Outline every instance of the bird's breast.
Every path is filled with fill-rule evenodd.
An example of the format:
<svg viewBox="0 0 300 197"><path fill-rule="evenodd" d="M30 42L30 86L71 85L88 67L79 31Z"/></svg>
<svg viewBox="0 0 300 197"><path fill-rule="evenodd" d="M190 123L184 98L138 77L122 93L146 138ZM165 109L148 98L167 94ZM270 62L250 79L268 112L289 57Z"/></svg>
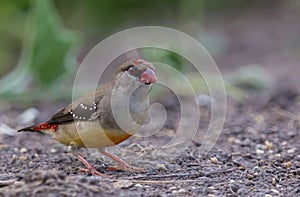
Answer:
<svg viewBox="0 0 300 197"><path fill-rule="evenodd" d="M53 136L56 140L63 144L68 145L74 144L82 147L91 148L102 148L112 146L120 143L129 138L132 134L123 131L118 129L103 129L98 121L76 121L75 123L71 124L60 125L57 130Z"/></svg>

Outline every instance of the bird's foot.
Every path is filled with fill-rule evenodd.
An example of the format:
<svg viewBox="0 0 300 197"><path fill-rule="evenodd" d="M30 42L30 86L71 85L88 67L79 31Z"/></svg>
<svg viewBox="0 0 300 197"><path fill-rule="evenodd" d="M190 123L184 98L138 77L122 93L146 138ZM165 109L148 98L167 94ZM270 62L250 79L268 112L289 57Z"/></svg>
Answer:
<svg viewBox="0 0 300 197"><path fill-rule="evenodd" d="M112 176L103 174L96 170L94 167L91 166L87 168L80 168L79 171L85 173L90 173L95 176L100 176L108 178L115 178Z"/></svg>
<svg viewBox="0 0 300 197"><path fill-rule="evenodd" d="M118 157L114 155L103 150L99 150L101 153L115 161L120 165L116 166L110 166L109 165L108 170L113 171L118 171L135 172L146 172L146 170L142 168L138 168L131 166L124 161Z"/></svg>
<svg viewBox="0 0 300 197"><path fill-rule="evenodd" d="M105 175L96 170L94 167L90 167L88 168L80 168L79 171L85 173L91 173L92 175L101 176L105 176Z"/></svg>

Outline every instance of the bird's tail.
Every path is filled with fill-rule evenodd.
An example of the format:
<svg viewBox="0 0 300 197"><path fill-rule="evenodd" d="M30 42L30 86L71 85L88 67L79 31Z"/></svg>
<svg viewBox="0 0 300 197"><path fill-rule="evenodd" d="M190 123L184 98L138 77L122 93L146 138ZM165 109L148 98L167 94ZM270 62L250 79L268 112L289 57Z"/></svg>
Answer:
<svg viewBox="0 0 300 197"><path fill-rule="evenodd" d="M34 129L34 125L32 126L27 127L17 130L17 132L24 132L22 131L29 132L35 132L39 131Z"/></svg>
<svg viewBox="0 0 300 197"><path fill-rule="evenodd" d="M18 132L25 131L33 132L37 132L46 130L50 130L55 131L57 130L58 126L57 124L50 124L47 122L43 122L45 123L42 123L35 125L23 128L18 130Z"/></svg>

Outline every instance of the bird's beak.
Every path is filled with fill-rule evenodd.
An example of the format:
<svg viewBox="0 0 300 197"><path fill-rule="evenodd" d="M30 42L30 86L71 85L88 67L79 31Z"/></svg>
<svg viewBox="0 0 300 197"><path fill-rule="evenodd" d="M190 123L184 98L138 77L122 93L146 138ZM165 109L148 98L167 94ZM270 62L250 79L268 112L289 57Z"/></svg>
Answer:
<svg viewBox="0 0 300 197"><path fill-rule="evenodd" d="M141 75L139 79L140 82L147 84L155 83L157 80L156 75L154 70L150 68L146 68L148 69L142 73L141 74Z"/></svg>

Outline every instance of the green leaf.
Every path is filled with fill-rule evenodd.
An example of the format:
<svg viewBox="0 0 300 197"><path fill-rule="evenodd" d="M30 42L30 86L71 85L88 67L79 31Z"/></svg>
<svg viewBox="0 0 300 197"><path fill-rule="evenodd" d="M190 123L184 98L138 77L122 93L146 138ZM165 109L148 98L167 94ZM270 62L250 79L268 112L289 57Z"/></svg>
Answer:
<svg viewBox="0 0 300 197"><path fill-rule="evenodd" d="M14 95L23 93L33 80L38 88L48 87L55 83L55 82L71 73L76 69L75 64L70 60L75 60L75 50L74 46L78 43L79 39L78 35L71 31L66 30L63 26L57 11L52 1L53 0L44 0L40 1L32 1L32 8L30 11L28 18L21 58L17 67L8 75L0 81L0 94L5 95Z"/></svg>

